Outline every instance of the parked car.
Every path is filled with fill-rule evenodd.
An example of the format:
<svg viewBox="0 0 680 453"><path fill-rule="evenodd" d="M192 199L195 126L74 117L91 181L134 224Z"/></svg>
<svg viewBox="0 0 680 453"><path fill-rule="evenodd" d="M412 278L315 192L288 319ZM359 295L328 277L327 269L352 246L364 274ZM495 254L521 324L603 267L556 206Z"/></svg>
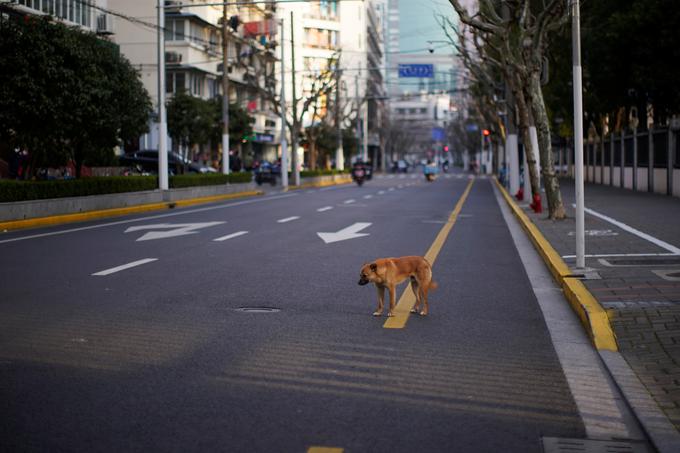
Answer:
<svg viewBox="0 0 680 453"><path fill-rule="evenodd" d="M158 150L141 150L135 152L126 154L120 157L120 162L121 166L133 167L139 171L154 174L158 173ZM190 162L179 154L175 152L168 152L168 170L171 175L183 174L189 170Z"/></svg>
<svg viewBox="0 0 680 453"><path fill-rule="evenodd" d="M392 171L395 173L406 173L408 172L409 164L404 160L399 160L393 163Z"/></svg>

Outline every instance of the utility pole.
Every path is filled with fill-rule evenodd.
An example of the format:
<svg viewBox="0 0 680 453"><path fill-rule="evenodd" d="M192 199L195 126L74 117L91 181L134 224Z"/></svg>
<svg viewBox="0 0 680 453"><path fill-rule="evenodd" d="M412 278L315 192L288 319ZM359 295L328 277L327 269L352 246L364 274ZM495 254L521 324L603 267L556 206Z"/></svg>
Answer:
<svg viewBox="0 0 680 453"><path fill-rule="evenodd" d="M158 158L159 190L168 190L168 165L167 142L167 129L165 99L165 68L164 13L164 0L157 0L158 29L157 37L158 47L158 131L159 135L158 154Z"/></svg>
<svg viewBox="0 0 680 453"><path fill-rule="evenodd" d="M292 70L292 100L293 126L291 135L292 149L292 168L294 183L295 187L300 185L300 177L298 161L298 127L297 106L298 100L296 96L296 81L295 58L294 18L293 10L290 12L291 46Z"/></svg>
<svg viewBox="0 0 680 453"><path fill-rule="evenodd" d="M336 63L336 119L338 138L335 161L337 170L344 170L344 153L343 149L342 126L340 102L340 95L341 75L340 62L339 59Z"/></svg>
<svg viewBox="0 0 680 453"><path fill-rule="evenodd" d="M357 114L356 137L357 148L356 152L358 157L363 156L359 149L361 142L362 128L362 124L361 106L362 104L359 99L359 76L358 73L355 77L355 100L357 108Z"/></svg>
<svg viewBox="0 0 680 453"><path fill-rule="evenodd" d="M576 268L585 268L585 241L584 218L584 195L583 162L583 115L582 92L582 76L581 59L580 36L580 9L579 0L572 0L572 21L573 73L574 119L574 139L576 168L575 169L575 187L576 209L575 213L576 233Z"/></svg>
<svg viewBox="0 0 680 453"><path fill-rule="evenodd" d="M285 43L284 36L284 22L282 17L281 22L281 35L280 39L281 47L281 93L280 98L281 108L281 136L280 140L281 144L281 184L284 189L288 189L288 155L286 135L286 113L285 90L285 74L284 61L285 63L284 54Z"/></svg>
<svg viewBox="0 0 680 453"><path fill-rule="evenodd" d="M228 175L230 170L229 165L229 90L228 59L228 29L227 2L226 0L223 6L222 25L222 33L223 55L222 61L223 65L223 70L222 89L223 93L222 100L222 120L223 124L222 139L222 173Z"/></svg>

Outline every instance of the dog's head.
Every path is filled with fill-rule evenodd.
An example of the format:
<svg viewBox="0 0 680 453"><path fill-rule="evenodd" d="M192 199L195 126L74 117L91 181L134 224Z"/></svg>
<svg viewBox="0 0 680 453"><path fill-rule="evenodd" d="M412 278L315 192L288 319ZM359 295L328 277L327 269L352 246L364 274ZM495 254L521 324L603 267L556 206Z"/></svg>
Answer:
<svg viewBox="0 0 680 453"><path fill-rule="evenodd" d="M360 273L360 278L358 284L363 286L371 282L375 281L377 274L376 275L377 269L377 263L369 263L371 264L366 264L362 266Z"/></svg>

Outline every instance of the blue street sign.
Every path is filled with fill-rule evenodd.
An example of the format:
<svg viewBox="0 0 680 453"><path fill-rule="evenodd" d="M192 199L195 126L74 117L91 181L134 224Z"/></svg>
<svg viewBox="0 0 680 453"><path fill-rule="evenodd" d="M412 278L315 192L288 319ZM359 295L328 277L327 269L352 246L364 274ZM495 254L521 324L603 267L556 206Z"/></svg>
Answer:
<svg viewBox="0 0 680 453"><path fill-rule="evenodd" d="M477 124L471 123L472 124L467 124L466 127L465 126L467 132L476 132L479 130Z"/></svg>
<svg viewBox="0 0 680 453"><path fill-rule="evenodd" d="M445 132L443 128L437 127L433 127L432 130L432 140L437 141L443 142L445 138Z"/></svg>
<svg viewBox="0 0 680 453"><path fill-rule="evenodd" d="M433 64L398 64L399 73L399 77L422 78L433 78L434 70Z"/></svg>

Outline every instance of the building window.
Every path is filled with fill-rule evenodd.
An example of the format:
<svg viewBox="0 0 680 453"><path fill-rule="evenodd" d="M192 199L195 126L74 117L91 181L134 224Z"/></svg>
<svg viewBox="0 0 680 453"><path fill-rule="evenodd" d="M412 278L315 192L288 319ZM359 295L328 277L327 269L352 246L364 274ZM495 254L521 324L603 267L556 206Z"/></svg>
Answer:
<svg viewBox="0 0 680 453"><path fill-rule="evenodd" d="M181 72L166 72L166 93L175 93L179 91L186 90L186 77L185 73Z"/></svg>
<svg viewBox="0 0 680 453"><path fill-rule="evenodd" d="M192 74L190 78L191 84L191 94L195 96L203 96L203 86L204 76L197 74Z"/></svg>
<svg viewBox="0 0 680 453"><path fill-rule="evenodd" d="M180 41L185 40L185 20L167 20L165 28L165 41Z"/></svg>

